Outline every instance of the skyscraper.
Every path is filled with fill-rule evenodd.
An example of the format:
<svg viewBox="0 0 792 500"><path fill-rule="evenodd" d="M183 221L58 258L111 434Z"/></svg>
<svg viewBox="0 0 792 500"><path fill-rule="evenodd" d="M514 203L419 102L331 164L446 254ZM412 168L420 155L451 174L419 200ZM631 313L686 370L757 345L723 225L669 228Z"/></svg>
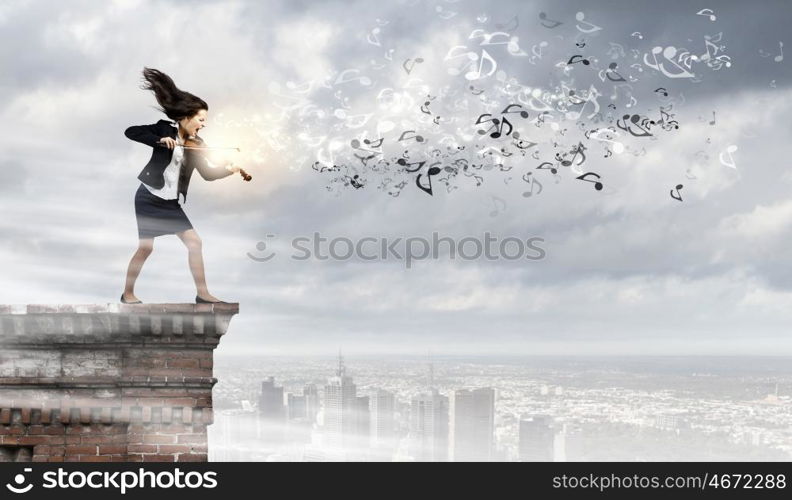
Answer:
<svg viewBox="0 0 792 500"><path fill-rule="evenodd" d="M519 429L519 457L522 462L535 461L549 462L554 460L554 450L555 432L552 418L548 416L538 415L529 418L520 420Z"/></svg>
<svg viewBox="0 0 792 500"><path fill-rule="evenodd" d="M283 387L279 387L275 386L274 377L269 377L261 383L261 392L259 398L259 413L263 420L280 420L284 415Z"/></svg>
<svg viewBox="0 0 792 500"><path fill-rule="evenodd" d="M264 446L277 445L281 443L283 439L283 435L285 419L285 408L283 402L283 387L275 386L274 377L269 377L261 383L261 392L259 396L259 404L258 408L260 429L259 435Z"/></svg>
<svg viewBox="0 0 792 500"><path fill-rule="evenodd" d="M289 393L287 396L287 412L288 420L305 419L307 414L306 409L306 397Z"/></svg>
<svg viewBox="0 0 792 500"><path fill-rule="evenodd" d="M372 432L372 441L375 446L385 445L386 446L391 446L395 437L394 403L395 401L394 394L386 390L378 389L374 394L371 400Z"/></svg>
<svg viewBox="0 0 792 500"><path fill-rule="evenodd" d="M416 461L446 461L448 457L449 413L448 398L440 394L436 389L432 389L430 393L420 395L412 399L410 411L410 454Z"/></svg>
<svg viewBox="0 0 792 500"><path fill-rule="evenodd" d="M303 389L303 395L305 399L305 405L306 417L310 422L315 423L316 421L317 415L320 409L320 398L318 389L315 384L306 384Z"/></svg>
<svg viewBox="0 0 792 500"><path fill-rule="evenodd" d="M355 412L358 407L355 384L350 376L346 375L346 369L343 363L343 359L339 353L339 365L335 376L329 378L324 390L324 426L325 446L332 448L344 448L345 441L349 442L354 434L356 425Z"/></svg>
<svg viewBox="0 0 792 500"><path fill-rule="evenodd" d="M494 409L495 391L491 388L480 388L470 390L466 389L453 391L450 400L450 440L449 453L451 461L491 461L494 448Z"/></svg>

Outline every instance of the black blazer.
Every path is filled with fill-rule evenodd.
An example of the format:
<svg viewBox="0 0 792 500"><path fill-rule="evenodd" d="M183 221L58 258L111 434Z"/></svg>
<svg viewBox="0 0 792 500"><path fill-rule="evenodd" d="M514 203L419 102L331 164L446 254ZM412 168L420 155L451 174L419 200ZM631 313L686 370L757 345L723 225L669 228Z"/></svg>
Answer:
<svg viewBox="0 0 792 500"><path fill-rule="evenodd" d="M125 130L125 136L130 139L153 147L152 155L149 161L138 176L139 180L155 189L161 189L164 185L164 171L171 161L173 150L158 142L162 137L170 137L176 139L178 129L165 120L159 120L156 124L131 126ZM184 162L179 174L177 194L182 194L185 202L189 183L193 170L197 169L202 177L206 180L211 181L229 176L232 172L220 167L214 168L209 166L201 151L185 149ZM203 141L196 135L196 140Z"/></svg>

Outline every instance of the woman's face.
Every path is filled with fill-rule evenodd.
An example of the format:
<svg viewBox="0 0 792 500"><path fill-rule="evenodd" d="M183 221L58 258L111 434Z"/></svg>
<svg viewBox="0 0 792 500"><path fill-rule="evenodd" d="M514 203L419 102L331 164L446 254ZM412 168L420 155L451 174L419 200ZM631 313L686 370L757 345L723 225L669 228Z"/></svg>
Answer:
<svg viewBox="0 0 792 500"><path fill-rule="evenodd" d="M186 131L189 136L195 136L199 130L204 127L207 115L207 111L201 108L194 116L190 118L184 118L179 121L181 128Z"/></svg>

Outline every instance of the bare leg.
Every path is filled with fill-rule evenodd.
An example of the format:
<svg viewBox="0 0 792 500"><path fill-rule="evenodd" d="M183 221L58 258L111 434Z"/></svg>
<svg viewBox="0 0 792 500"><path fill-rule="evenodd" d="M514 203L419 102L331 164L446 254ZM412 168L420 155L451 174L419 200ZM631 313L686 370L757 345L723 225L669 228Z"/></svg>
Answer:
<svg viewBox="0 0 792 500"><path fill-rule="evenodd" d="M139 300L134 293L134 286L144 263L153 250L154 238L145 238L139 240L139 244L138 248L131 258L128 268L123 296L124 300L133 302Z"/></svg>
<svg viewBox="0 0 792 500"><path fill-rule="evenodd" d="M190 229L176 234L187 247L188 253L188 263L193 276L198 296L205 300L216 301L221 300L209 294L205 276L204 264L202 254L202 242L195 229Z"/></svg>

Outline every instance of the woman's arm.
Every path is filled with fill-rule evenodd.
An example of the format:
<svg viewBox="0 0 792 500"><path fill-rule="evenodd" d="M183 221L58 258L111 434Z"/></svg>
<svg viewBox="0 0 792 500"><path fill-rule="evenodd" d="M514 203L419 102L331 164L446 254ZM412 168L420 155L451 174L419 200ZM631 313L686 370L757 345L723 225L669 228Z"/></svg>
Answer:
<svg viewBox="0 0 792 500"><path fill-rule="evenodd" d="M192 150L187 150L186 155L187 159L190 163L198 171L202 178L208 181L212 181L232 175L235 171L235 168L221 167L212 167L202 153Z"/></svg>
<svg viewBox="0 0 792 500"><path fill-rule="evenodd" d="M143 125L131 126L126 129L124 133L127 138L144 144L153 147L157 146L161 139L157 133L157 124L152 124L148 125Z"/></svg>

